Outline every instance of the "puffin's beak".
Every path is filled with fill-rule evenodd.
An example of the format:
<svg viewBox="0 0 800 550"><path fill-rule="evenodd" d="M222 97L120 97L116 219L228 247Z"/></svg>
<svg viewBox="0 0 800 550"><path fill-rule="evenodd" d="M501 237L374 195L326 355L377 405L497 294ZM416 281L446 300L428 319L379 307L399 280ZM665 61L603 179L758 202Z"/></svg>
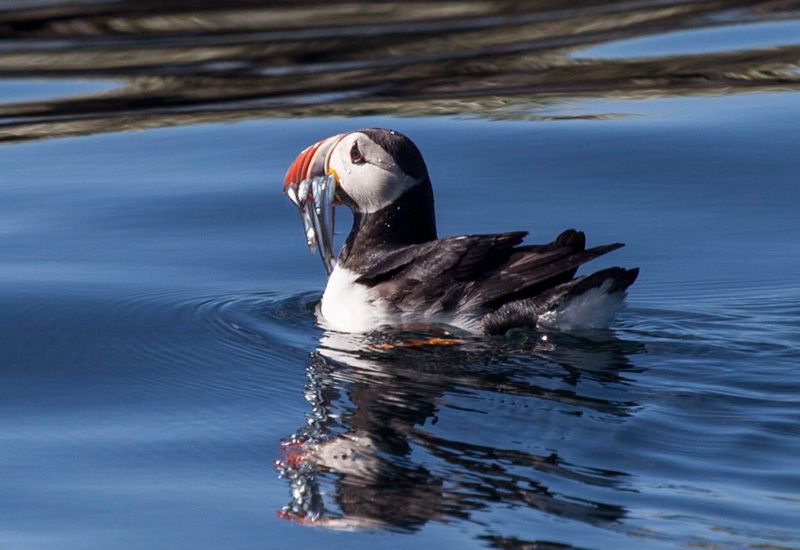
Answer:
<svg viewBox="0 0 800 550"><path fill-rule="evenodd" d="M302 151L290 166L286 174L282 190L300 210L308 247L313 255L315 248L319 250L324 266L328 275L332 272L335 262L332 248L333 244L335 195L338 179L337 175L329 167L330 152L343 136L338 135L318 142Z"/></svg>

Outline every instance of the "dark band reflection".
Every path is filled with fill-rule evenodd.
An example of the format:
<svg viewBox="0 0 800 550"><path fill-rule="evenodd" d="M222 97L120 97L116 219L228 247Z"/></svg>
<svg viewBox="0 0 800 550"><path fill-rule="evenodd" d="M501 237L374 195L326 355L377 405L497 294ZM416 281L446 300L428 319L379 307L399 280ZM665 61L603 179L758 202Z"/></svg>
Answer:
<svg viewBox="0 0 800 550"><path fill-rule="evenodd" d="M534 454L505 443L507 433L494 438L469 432L470 425L492 424L495 405L501 411L511 402L521 409L522 418L534 423L542 416L542 404L554 414L589 414L621 422L635 410L636 402L584 394L578 384L589 379L595 386L625 388L624 373L634 369L626 357L639 347L606 335L601 341L566 336L523 333L491 340L467 339L457 345L443 346L441 341L452 336L444 332L435 334L437 345L425 345L418 334L400 333L378 336L360 336L326 332L308 364L305 396L311 406L306 425L284 441L283 456L275 465L291 487L291 500L278 515L293 521L341 529L386 529L414 531L430 520L470 519L474 512L496 506L522 507L589 523L617 522L627 515L623 506L590 500L547 486L549 478L614 490L626 490L629 476L623 472L570 463L554 452Z"/></svg>
<svg viewBox="0 0 800 550"><path fill-rule="evenodd" d="M0 78L48 80L50 91L45 99L35 96L0 98L0 143L43 138L204 122L242 120L263 117L398 115L465 115L521 120L600 119L623 116L623 112L558 108L560 98L647 98L795 89L800 85L797 41L777 39L770 48L731 37L732 46L718 51L669 49L657 55L622 45L623 57L598 55L595 46L650 37L662 40L671 33L710 30L750 23L783 21L798 17L793 2L738 0L623 2L615 0L527 2L347 2L322 3L299 0L287 4L246 0L174 2L131 0L51 3L0 10ZM72 94L57 85L63 79L104 83L97 92ZM688 38L678 35L676 44Z"/></svg>

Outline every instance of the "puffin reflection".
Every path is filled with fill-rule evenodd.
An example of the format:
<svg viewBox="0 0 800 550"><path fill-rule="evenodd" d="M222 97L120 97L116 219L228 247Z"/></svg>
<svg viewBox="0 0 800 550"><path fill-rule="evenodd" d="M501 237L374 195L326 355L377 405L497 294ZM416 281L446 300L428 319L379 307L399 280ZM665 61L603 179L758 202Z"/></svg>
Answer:
<svg viewBox="0 0 800 550"><path fill-rule="evenodd" d="M637 403L581 394L576 385L589 378L604 386L627 384L623 374L634 369L627 358L638 346L612 338L597 342L555 335L559 342L531 332L490 339L461 338L441 328L431 336L430 328L424 336L407 332L362 335L326 332L308 362L305 396L311 407L306 424L283 442L283 457L275 463L280 475L290 483L291 500L279 513L280 518L338 529L386 529L414 531L430 520L469 519L472 513L496 504L531 507L546 513L592 523L617 521L625 516L625 509L618 505L589 500L549 488L545 480L554 477L581 484L625 489L626 473L570 464L554 452L538 455L486 441L474 442L477 437L457 435L464 426L448 428L438 421L443 413L492 415L486 404L512 401L526 408L544 402L580 414L587 412L621 419L631 414ZM476 410L464 404L477 394L480 398Z"/></svg>

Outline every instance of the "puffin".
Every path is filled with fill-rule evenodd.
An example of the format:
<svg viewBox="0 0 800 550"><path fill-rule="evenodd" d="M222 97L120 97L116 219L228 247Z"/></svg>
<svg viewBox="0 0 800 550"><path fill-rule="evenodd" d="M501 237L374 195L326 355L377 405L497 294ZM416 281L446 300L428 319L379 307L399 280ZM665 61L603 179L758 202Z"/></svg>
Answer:
<svg viewBox="0 0 800 550"><path fill-rule="evenodd" d="M547 244L523 244L527 231L464 235L441 238L437 235L433 190L427 167L417 146L406 136L391 129L369 128L331 136L316 143L301 152L287 170L282 191L300 208L310 250L318 249L329 277L318 309L325 329L351 333L369 332L388 326L446 325L474 334L498 335L515 328L554 329L607 328L623 305L627 290L638 276L639 268L612 267L576 277L580 265L624 246L619 242L587 248L585 233L568 228ZM344 206L352 211L353 225L338 255L332 252L335 207Z"/></svg>

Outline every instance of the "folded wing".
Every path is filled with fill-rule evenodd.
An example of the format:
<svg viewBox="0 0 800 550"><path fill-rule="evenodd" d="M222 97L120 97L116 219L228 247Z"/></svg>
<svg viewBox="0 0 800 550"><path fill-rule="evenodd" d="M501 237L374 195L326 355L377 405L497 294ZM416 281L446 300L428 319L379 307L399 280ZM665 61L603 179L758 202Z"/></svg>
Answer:
<svg viewBox="0 0 800 550"><path fill-rule="evenodd" d="M535 296L573 279L578 268L581 264L621 247L621 242L585 249L585 233L568 228L552 242L544 245L520 246L527 232L517 232L453 237L399 248L381 253L379 261L361 271L359 282L375 288L386 302L400 311L423 311L429 315L467 309L475 310L494 309L507 303Z"/></svg>

